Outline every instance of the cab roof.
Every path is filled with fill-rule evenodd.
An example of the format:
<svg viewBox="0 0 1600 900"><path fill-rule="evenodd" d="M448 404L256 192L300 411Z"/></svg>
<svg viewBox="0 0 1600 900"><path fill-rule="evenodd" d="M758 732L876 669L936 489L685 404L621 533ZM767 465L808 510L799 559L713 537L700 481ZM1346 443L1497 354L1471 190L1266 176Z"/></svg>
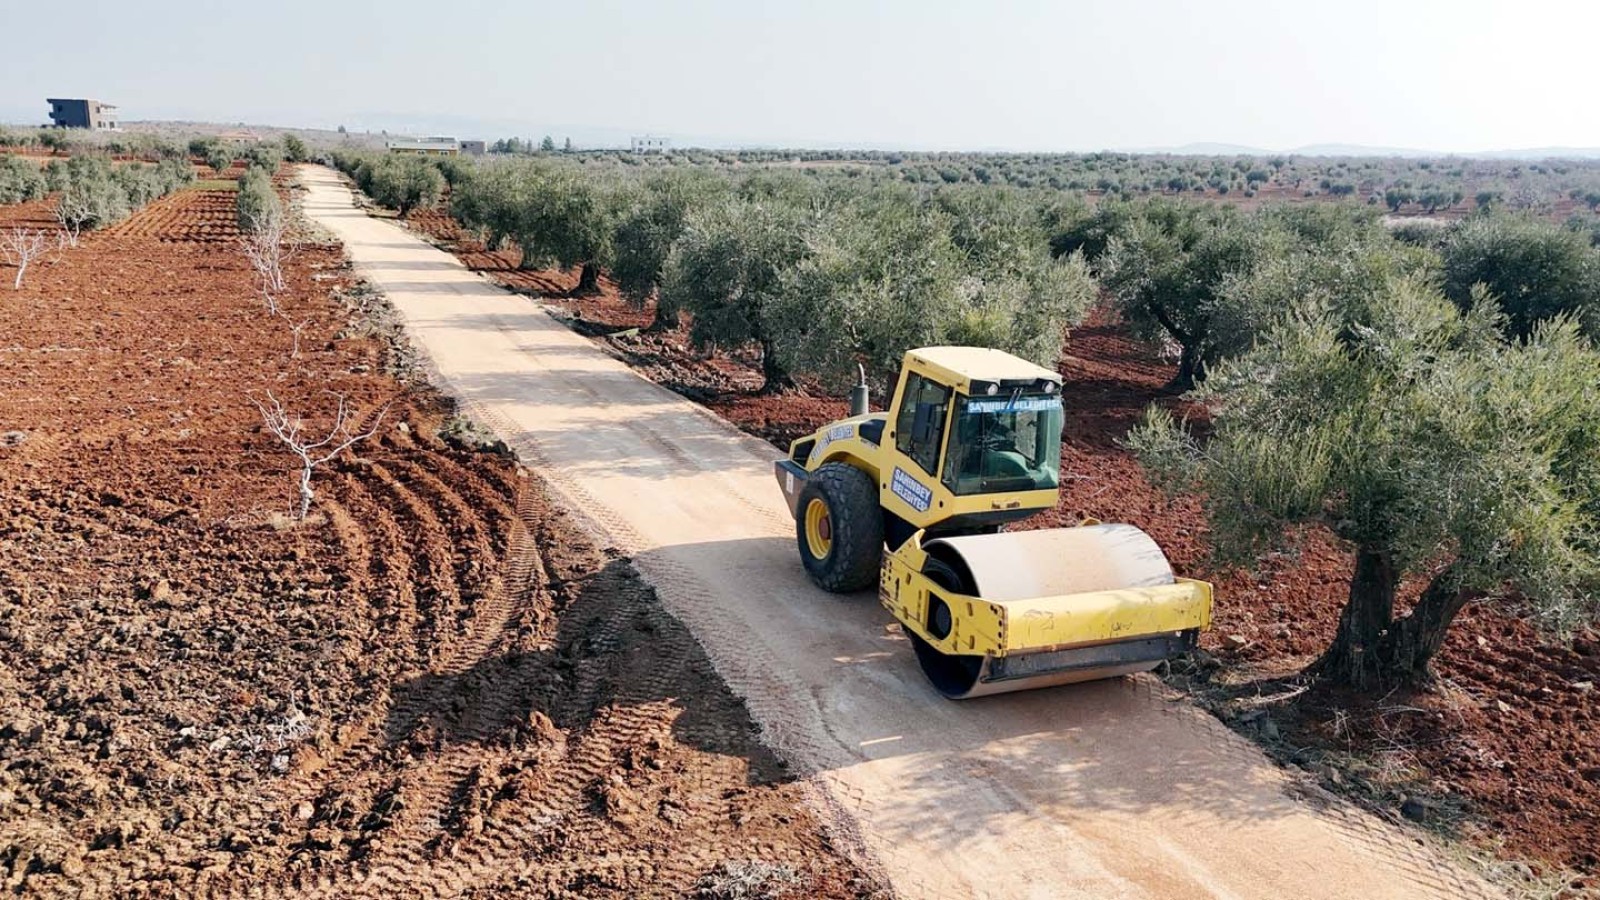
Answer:
<svg viewBox="0 0 1600 900"><path fill-rule="evenodd" d="M965 346L937 346L914 349L908 352L908 358L932 369L942 370L948 377L941 379L962 390L966 390L971 381L1007 381L1044 379L1060 383L1062 379L1059 373L997 349Z"/></svg>

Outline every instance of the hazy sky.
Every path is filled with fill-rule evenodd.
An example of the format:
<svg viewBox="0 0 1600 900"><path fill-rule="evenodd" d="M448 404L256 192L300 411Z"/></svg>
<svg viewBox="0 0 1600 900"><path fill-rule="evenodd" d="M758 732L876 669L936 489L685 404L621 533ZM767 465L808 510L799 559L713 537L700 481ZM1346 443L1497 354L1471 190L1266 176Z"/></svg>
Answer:
<svg viewBox="0 0 1600 900"><path fill-rule="evenodd" d="M253 3L0 0L7 47L0 54L0 120L43 121L46 96L91 96L120 105L124 118L184 118L327 127L449 115L511 121L533 128L601 129L770 143L884 144L920 148L1083 150L1226 142L1278 149L1328 141L1464 151L1558 145L1600 147L1596 94L1600 81L1600 4L1591 0L1335 0L1269 0L967 3L933 0L645 3L620 0L497 3L484 0L276 0Z"/></svg>

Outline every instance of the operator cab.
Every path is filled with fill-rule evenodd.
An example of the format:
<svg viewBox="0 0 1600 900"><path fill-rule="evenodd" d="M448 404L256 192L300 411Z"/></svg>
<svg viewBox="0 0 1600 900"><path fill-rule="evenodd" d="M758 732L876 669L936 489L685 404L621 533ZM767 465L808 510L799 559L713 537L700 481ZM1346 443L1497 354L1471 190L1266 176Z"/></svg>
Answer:
<svg viewBox="0 0 1600 900"><path fill-rule="evenodd" d="M1063 417L1061 397L1054 383L1009 386L1003 395L994 381L982 387L986 392L973 397L918 375L911 375L907 386L910 402L902 405L895 429L899 449L931 474L943 459L941 482L957 496L1056 489L1059 484L1060 446ZM948 432L948 438L941 447L941 435Z"/></svg>
<svg viewBox="0 0 1600 900"><path fill-rule="evenodd" d="M1063 416L1060 375L997 350L965 347L930 347L910 351L891 407L893 450L912 465L904 466L913 477L936 480L952 500L917 525L938 533L961 532L1023 518L1055 504L1059 479ZM896 537L906 529L894 526Z"/></svg>

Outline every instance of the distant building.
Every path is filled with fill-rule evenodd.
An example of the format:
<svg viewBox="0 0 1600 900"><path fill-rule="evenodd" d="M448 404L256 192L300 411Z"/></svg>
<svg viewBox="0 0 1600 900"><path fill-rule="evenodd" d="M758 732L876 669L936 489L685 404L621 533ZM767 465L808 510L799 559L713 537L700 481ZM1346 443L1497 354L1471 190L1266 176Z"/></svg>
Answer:
<svg viewBox="0 0 1600 900"><path fill-rule="evenodd" d="M650 136L641 136L631 138L632 152L637 154L660 153L669 153L671 148L670 140L664 137Z"/></svg>
<svg viewBox="0 0 1600 900"><path fill-rule="evenodd" d="M404 154L450 156L460 155L462 143L451 137L429 137L421 139L395 139L387 142L387 148L389 153Z"/></svg>
<svg viewBox="0 0 1600 900"><path fill-rule="evenodd" d="M70 128L81 128L99 131L118 130L117 107L96 100L84 99L66 99L50 98L46 100L51 106L50 117L55 127Z"/></svg>
<svg viewBox="0 0 1600 900"><path fill-rule="evenodd" d="M487 151L487 145L485 141L479 140L464 140L459 142L460 150L464 154L476 156L483 156Z"/></svg>

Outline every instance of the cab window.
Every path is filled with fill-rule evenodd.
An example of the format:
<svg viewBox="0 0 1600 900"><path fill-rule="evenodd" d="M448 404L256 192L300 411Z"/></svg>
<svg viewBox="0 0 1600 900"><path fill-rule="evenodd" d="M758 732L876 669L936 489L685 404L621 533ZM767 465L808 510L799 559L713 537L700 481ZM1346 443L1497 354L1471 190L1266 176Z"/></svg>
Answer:
<svg viewBox="0 0 1600 900"><path fill-rule="evenodd" d="M1025 394L1019 391L1005 397L958 397L943 483L958 495L1053 489L1058 486L1063 415L1062 402L1058 394Z"/></svg>
<svg viewBox="0 0 1600 900"><path fill-rule="evenodd" d="M928 475L935 475L944 435L945 421L951 395L950 388L916 374L910 374L907 379L895 428L896 449L912 458Z"/></svg>

